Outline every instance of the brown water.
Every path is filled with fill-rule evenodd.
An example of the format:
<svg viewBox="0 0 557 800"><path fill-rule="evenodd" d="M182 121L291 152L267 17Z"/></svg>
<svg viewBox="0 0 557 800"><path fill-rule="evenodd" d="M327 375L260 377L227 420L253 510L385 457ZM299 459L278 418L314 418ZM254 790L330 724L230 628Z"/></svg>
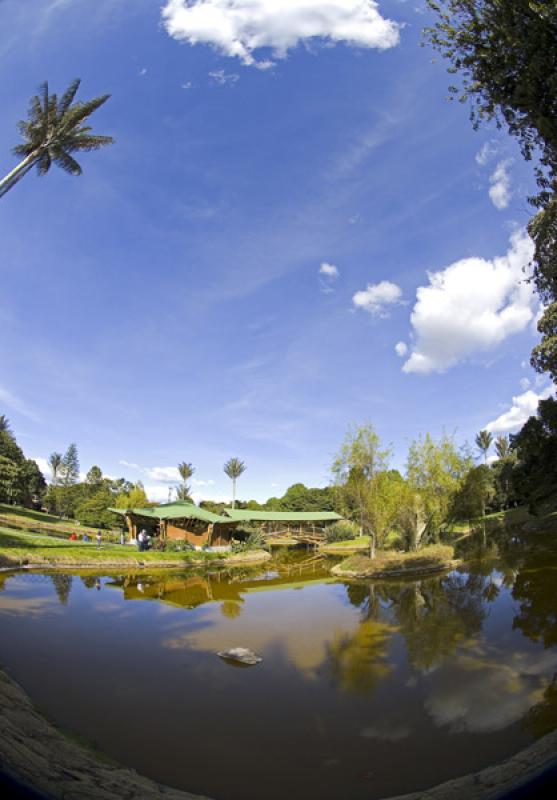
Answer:
<svg viewBox="0 0 557 800"><path fill-rule="evenodd" d="M292 563L292 556L257 570L206 575L168 573L117 575L8 573L0 576L0 661L23 686L40 709L59 726L81 736L112 757L159 781L222 800L377 798L424 788L506 758L557 725L557 690L553 679L557 669L557 560L554 546L539 538L539 546L527 552L519 542L502 556L493 550L467 570L432 579L396 584L331 582L320 562ZM222 661L214 653L233 646L251 647L265 659L258 666L240 669Z"/></svg>

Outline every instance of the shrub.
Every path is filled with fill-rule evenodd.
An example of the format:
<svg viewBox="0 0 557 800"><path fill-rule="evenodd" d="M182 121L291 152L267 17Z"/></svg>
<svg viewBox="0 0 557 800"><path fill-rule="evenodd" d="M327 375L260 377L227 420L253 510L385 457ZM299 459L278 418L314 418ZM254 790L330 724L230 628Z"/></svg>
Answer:
<svg viewBox="0 0 557 800"><path fill-rule="evenodd" d="M359 534L359 528L354 522L343 520L341 521L335 522L326 528L325 533L327 543L332 543L345 540L354 540Z"/></svg>
<svg viewBox="0 0 557 800"><path fill-rule="evenodd" d="M232 546L232 551L235 552L247 552L245 551L264 549L265 545L264 537L260 530L252 532L242 541L233 541Z"/></svg>

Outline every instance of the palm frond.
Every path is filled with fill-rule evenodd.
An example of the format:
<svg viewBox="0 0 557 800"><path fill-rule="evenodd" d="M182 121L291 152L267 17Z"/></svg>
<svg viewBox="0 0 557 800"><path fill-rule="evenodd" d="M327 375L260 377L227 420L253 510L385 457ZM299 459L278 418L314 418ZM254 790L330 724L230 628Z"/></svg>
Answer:
<svg viewBox="0 0 557 800"><path fill-rule="evenodd" d="M44 150L38 158L36 162L37 170L39 176L45 175L49 170L52 162L51 157L48 150Z"/></svg>
<svg viewBox="0 0 557 800"><path fill-rule="evenodd" d="M98 97L86 102L76 102L73 107L66 112L62 121L63 126L66 131L76 127L80 123L86 119L109 99L111 95L107 94Z"/></svg>
<svg viewBox="0 0 557 800"><path fill-rule="evenodd" d="M114 143L114 137L98 135L84 135L78 134L73 136L64 137L63 144L64 148L69 152L82 151L93 151Z"/></svg>
<svg viewBox="0 0 557 800"><path fill-rule="evenodd" d="M60 120L68 110L75 97L82 79L76 78L69 86L64 93L57 105L57 112Z"/></svg>
<svg viewBox="0 0 557 800"><path fill-rule="evenodd" d="M51 154L52 158L56 164L69 174L78 176L82 174L82 169L77 161L70 156L62 147L51 147Z"/></svg>

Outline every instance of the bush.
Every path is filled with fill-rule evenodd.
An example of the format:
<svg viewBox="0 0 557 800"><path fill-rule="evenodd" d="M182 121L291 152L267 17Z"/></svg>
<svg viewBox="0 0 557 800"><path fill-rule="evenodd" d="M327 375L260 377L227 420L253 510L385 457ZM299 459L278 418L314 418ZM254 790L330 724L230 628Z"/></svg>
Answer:
<svg viewBox="0 0 557 800"><path fill-rule="evenodd" d="M252 532L242 541L232 541L232 552L244 552L252 550L259 550L265 548L265 542L264 537L260 530Z"/></svg>
<svg viewBox="0 0 557 800"><path fill-rule="evenodd" d="M359 536L359 528L354 522L343 520L341 521L335 522L326 528L325 535L327 543L332 543L347 540L352 540Z"/></svg>

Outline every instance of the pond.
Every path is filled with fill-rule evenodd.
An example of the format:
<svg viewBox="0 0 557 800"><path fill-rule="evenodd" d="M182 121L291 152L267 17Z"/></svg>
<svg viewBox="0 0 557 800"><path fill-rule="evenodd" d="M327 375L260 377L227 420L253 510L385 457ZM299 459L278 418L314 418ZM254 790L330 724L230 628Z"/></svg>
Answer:
<svg viewBox="0 0 557 800"><path fill-rule="evenodd" d="M502 552L491 546L465 568L440 577L401 583L332 581L323 560L284 553L263 568L225 573L50 574L13 572L0 575L0 661L29 694L39 709L61 729L79 736L109 756L161 782L221 800L378 798L429 787L508 757L557 726L557 551L553 543L538 537L535 548L514 540ZM216 651L236 646L250 647L265 659L255 667L235 667L217 657Z"/></svg>

